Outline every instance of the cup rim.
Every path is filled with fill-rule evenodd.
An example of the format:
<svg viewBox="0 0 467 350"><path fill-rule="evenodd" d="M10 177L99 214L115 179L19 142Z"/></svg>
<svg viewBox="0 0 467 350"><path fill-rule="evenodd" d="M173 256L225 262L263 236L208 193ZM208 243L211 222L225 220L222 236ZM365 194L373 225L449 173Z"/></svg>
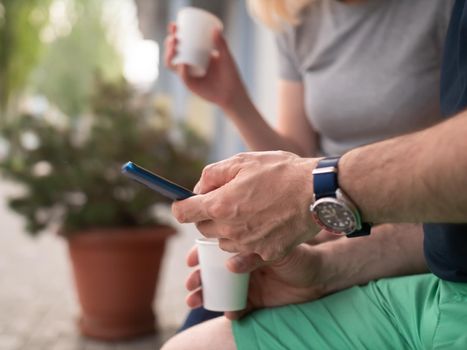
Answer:
<svg viewBox="0 0 467 350"><path fill-rule="evenodd" d="M192 11L197 12L208 16L209 17L216 23L220 30L223 30L223 24L219 17L208 11L201 8L196 7L192 6L185 6L177 13L179 14L183 13L181 12Z"/></svg>
<svg viewBox="0 0 467 350"><path fill-rule="evenodd" d="M198 238L194 241L198 244L209 245L214 245L218 246L219 244L219 243L218 239L210 238L201 237L199 238Z"/></svg>

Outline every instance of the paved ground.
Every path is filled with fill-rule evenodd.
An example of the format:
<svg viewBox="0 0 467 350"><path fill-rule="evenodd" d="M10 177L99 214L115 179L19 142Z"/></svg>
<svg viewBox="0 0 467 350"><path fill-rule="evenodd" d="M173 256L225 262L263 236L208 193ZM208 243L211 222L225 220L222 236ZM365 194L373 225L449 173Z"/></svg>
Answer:
<svg viewBox="0 0 467 350"><path fill-rule="evenodd" d="M51 233L47 233L34 240L23 232L21 219L8 211L5 207L3 198L14 191L12 187L0 182L0 350L136 350L159 349L161 343L172 334L183 319L187 311L184 301L185 294L183 278L189 270L184 263L185 255L197 234L193 226L178 226L180 232L169 244L161 275L157 301L154 306L158 316L161 332L157 335L126 342L114 343L99 342L84 338L79 335L75 323L79 311L72 284L65 242Z"/></svg>

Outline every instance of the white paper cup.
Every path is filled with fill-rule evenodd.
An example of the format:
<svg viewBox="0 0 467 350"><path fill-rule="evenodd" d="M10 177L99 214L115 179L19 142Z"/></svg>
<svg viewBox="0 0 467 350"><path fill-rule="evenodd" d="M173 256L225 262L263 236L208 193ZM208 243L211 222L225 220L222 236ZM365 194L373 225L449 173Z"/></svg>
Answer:
<svg viewBox="0 0 467 350"><path fill-rule="evenodd" d="M213 33L216 28L222 30L223 26L219 18L211 13L201 9L193 7L185 7L177 14L177 28L176 37L178 42L177 49L177 53L172 62L174 65L185 64L189 65L189 75L197 77L201 77L205 75L208 67L211 55L214 49L214 44L212 38Z"/></svg>
<svg viewBox="0 0 467 350"><path fill-rule="evenodd" d="M232 311L241 310L246 307L248 290L249 277L250 273L234 273L228 270L224 263L230 258L236 254L234 253L225 252L219 248L218 240L214 239L198 238L196 242L198 249L199 262L200 266L203 298L203 305L205 309L213 311Z"/></svg>

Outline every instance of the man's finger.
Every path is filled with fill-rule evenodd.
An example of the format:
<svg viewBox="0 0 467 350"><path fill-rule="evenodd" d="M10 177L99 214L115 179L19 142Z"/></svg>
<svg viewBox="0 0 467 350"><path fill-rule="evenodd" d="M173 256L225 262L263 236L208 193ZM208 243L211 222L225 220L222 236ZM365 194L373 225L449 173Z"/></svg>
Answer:
<svg viewBox="0 0 467 350"><path fill-rule="evenodd" d="M195 244L189 251L187 255L186 260L188 266L191 267L197 266L199 264L198 251L197 247Z"/></svg>
<svg viewBox="0 0 467 350"><path fill-rule="evenodd" d="M226 267L231 271L237 273L247 273L267 264L269 264L260 258L262 257L255 253L240 253L228 259L226 263Z"/></svg>
<svg viewBox="0 0 467 350"><path fill-rule="evenodd" d="M188 223L195 222L203 225L202 221L211 220L217 220L225 218L231 213L232 207L230 203L232 203L231 194L228 187L222 187L205 194L199 194L180 201L175 201L172 205L172 213L180 223ZM213 233L206 228L206 234ZM209 223L203 223L208 227ZM199 227L198 229L204 234L204 233ZM213 236L218 237L219 233Z"/></svg>
<svg viewBox="0 0 467 350"><path fill-rule="evenodd" d="M235 253L240 251L239 246L238 244L237 244L232 240L224 238L219 238L219 247L223 250L227 252Z"/></svg>
<svg viewBox="0 0 467 350"><path fill-rule="evenodd" d="M238 160L236 160L236 156L228 159L215 163L209 165L204 168L200 179L196 186L197 192L203 194L210 192L216 189L221 187L232 180L238 173L240 169L238 165Z"/></svg>
<svg viewBox="0 0 467 350"><path fill-rule="evenodd" d="M201 277L200 270L198 269L191 273L187 280L185 284L186 289L189 291L193 291L197 289L201 286Z"/></svg>
<svg viewBox="0 0 467 350"><path fill-rule="evenodd" d="M186 298L185 300L187 305L191 308L195 308L199 307L203 305L202 291L200 290L198 290L194 292L189 294Z"/></svg>
<svg viewBox="0 0 467 350"><path fill-rule="evenodd" d="M193 190L193 192L196 194L200 194L199 189L199 180L194 187Z"/></svg>
<svg viewBox="0 0 467 350"><path fill-rule="evenodd" d="M181 223L188 223L202 221L206 220L211 219L208 214L206 207L203 203L203 195L197 195L180 201L176 201L172 203L172 213L177 220Z"/></svg>
<svg viewBox="0 0 467 350"><path fill-rule="evenodd" d="M198 230L201 234L207 238L217 238L221 237L220 232L221 234L221 229L219 228L219 224L218 224L211 220L206 220L202 221L196 222L196 226Z"/></svg>

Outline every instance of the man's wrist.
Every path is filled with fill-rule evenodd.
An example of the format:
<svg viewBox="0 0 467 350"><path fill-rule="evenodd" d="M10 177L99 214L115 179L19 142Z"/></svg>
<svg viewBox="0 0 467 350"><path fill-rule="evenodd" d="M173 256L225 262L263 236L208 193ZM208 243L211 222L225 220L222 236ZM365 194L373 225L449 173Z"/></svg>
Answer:
<svg viewBox="0 0 467 350"><path fill-rule="evenodd" d="M315 200L314 195L313 176L312 172L316 167L317 163L323 158L300 158L301 162L301 166L303 177L302 192L303 198L303 203L305 203L305 207L308 212L307 214L309 218L310 224L310 235L309 239L313 238L317 234L322 230L316 223L313 219L309 209Z"/></svg>
<svg viewBox="0 0 467 350"><path fill-rule="evenodd" d="M352 265L349 259L348 251L345 247L353 244L354 240L349 240L344 237L328 242L312 246L309 248L315 250L314 254L318 255L319 267L316 278L324 296L352 286L355 271L352 271Z"/></svg>
<svg viewBox="0 0 467 350"><path fill-rule="evenodd" d="M330 256L332 249L330 249L329 244L316 244L318 245L303 244L303 245L307 251L308 258L306 264L308 271L314 271L310 274L311 278L307 282L307 286L315 290L319 291L319 297L325 296L334 292L336 288L333 283L335 275L335 267L333 263L332 256ZM316 297L310 299L315 299Z"/></svg>

